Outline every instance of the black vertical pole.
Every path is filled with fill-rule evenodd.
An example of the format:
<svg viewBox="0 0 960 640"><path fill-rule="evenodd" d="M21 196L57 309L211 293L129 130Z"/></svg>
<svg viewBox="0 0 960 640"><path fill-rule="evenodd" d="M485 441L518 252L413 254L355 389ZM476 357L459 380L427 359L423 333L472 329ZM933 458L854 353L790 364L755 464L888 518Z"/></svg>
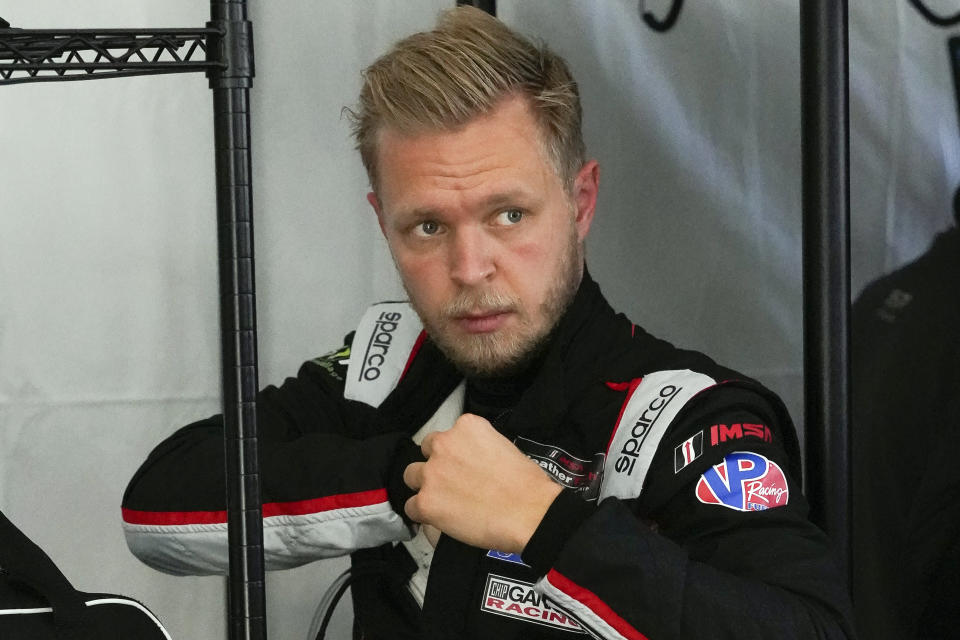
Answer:
<svg viewBox="0 0 960 640"><path fill-rule="evenodd" d="M251 169L249 90L254 75L252 29L246 13L246 0L211 0L211 21L207 26L220 30L223 35L211 39L211 55L227 63L226 70L207 73L214 96L219 269L222 355L222 380L229 549L228 636L231 640L266 639L263 545L255 402L258 387L257 364Z"/></svg>
<svg viewBox="0 0 960 640"><path fill-rule="evenodd" d="M456 6L473 6L482 10L496 17L496 0L456 0Z"/></svg>
<svg viewBox="0 0 960 640"><path fill-rule="evenodd" d="M847 0L800 0L801 44L802 128L804 345L806 474L812 520L824 529L833 540L845 573L849 575L850 533L849 348L850 270L849 247L849 129L848 88L848 21Z"/></svg>

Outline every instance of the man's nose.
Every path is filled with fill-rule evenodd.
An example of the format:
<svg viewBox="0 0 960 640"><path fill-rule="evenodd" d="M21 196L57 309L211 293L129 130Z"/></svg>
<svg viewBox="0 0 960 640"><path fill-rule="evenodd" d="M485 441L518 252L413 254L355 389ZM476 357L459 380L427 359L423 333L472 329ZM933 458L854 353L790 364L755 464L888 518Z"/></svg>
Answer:
<svg viewBox="0 0 960 640"><path fill-rule="evenodd" d="M450 275L455 282L465 286L475 286L492 277L496 269L493 253L495 248L491 238L486 237L482 229L472 228L462 228L457 230L450 247L449 263Z"/></svg>

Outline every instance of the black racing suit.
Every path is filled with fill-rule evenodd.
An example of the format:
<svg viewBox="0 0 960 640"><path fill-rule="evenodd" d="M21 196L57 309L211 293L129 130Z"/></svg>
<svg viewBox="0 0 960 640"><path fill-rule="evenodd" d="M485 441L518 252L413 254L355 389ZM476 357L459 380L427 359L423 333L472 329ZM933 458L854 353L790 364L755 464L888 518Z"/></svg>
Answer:
<svg viewBox="0 0 960 640"><path fill-rule="evenodd" d="M412 536L411 524L400 515L409 491L402 482L402 471L419 453L410 438L459 387L462 377L423 334L411 351L398 385L376 406L344 398L344 379L356 367L342 365L349 349L304 364L297 376L261 392L257 402L267 567L291 567L323 557L353 553L355 614L365 638L566 638L587 632L597 637L662 640L724 638L852 638L847 588L834 563L826 537L806 519L796 435L780 399L761 386L695 352L680 350L649 335L611 308L586 273L579 291L507 410L486 412L495 426L566 488L553 503L520 558L469 546L442 535L434 553L422 611L404 587L414 564L399 541ZM171 573L223 573L227 564L220 416L183 427L154 450L131 481L124 497L124 524L130 548L148 564ZM467 384L466 409L490 407L489 397L478 397Z"/></svg>

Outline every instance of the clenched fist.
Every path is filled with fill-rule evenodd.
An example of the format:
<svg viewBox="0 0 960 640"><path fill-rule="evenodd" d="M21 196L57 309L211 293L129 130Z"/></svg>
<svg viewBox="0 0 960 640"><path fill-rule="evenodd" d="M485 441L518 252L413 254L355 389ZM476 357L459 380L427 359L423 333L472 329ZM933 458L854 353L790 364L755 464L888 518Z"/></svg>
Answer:
<svg viewBox="0 0 960 640"><path fill-rule="evenodd" d="M423 440L421 449L428 461L409 464L404 473L404 482L418 493L406 502L405 511L411 519L437 528L448 535L472 546L514 553L522 552L545 513L562 488L549 477L537 463L531 460L491 426L487 420L473 414L463 414L448 431L430 433Z"/></svg>

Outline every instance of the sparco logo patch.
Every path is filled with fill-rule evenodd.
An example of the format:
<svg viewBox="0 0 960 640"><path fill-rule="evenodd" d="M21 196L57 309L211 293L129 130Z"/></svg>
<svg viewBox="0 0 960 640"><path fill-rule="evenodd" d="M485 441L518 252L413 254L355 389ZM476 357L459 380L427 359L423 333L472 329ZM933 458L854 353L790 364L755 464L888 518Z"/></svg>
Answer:
<svg viewBox="0 0 960 640"><path fill-rule="evenodd" d="M372 381L380 377L382 367L392 344L394 334L402 317L402 312L381 312L374 325L374 329L366 346L359 374L359 380Z"/></svg>
<svg viewBox="0 0 960 640"><path fill-rule="evenodd" d="M380 303L368 309L358 326L353 339L344 392L344 398L363 402L376 408L395 387L401 377L422 329L421 323L408 303Z"/></svg>
<svg viewBox="0 0 960 640"><path fill-rule="evenodd" d="M558 446L544 444L518 436L513 444L536 462L552 477L561 484L576 491L586 501L597 500L605 457L603 453L596 453L591 460L575 457Z"/></svg>
<svg viewBox="0 0 960 640"><path fill-rule="evenodd" d="M623 499L631 499L639 496L659 446L670 425L682 409L693 397L717 383L710 377L690 370L667 370L648 373L642 378L633 381L608 445L599 494L599 501L611 496Z"/></svg>
<svg viewBox="0 0 960 640"><path fill-rule="evenodd" d="M581 634L585 633L580 625L566 613L553 607L543 596L535 591L532 584L495 575L490 573L487 578L481 609L486 612Z"/></svg>
<svg viewBox="0 0 960 640"><path fill-rule="evenodd" d="M786 478L781 468L774 462L761 455L749 452L735 452L726 455L723 462L707 470L699 480L696 489L696 495L699 501L708 504L715 504L739 511L758 511L788 505L789 490Z"/></svg>
<svg viewBox="0 0 960 640"><path fill-rule="evenodd" d="M614 468L619 473L624 473L628 476L632 474L642 445L644 441L670 402L683 388L671 384L667 384L660 388L656 396L652 399L633 424L629 433L630 437L624 441Z"/></svg>

